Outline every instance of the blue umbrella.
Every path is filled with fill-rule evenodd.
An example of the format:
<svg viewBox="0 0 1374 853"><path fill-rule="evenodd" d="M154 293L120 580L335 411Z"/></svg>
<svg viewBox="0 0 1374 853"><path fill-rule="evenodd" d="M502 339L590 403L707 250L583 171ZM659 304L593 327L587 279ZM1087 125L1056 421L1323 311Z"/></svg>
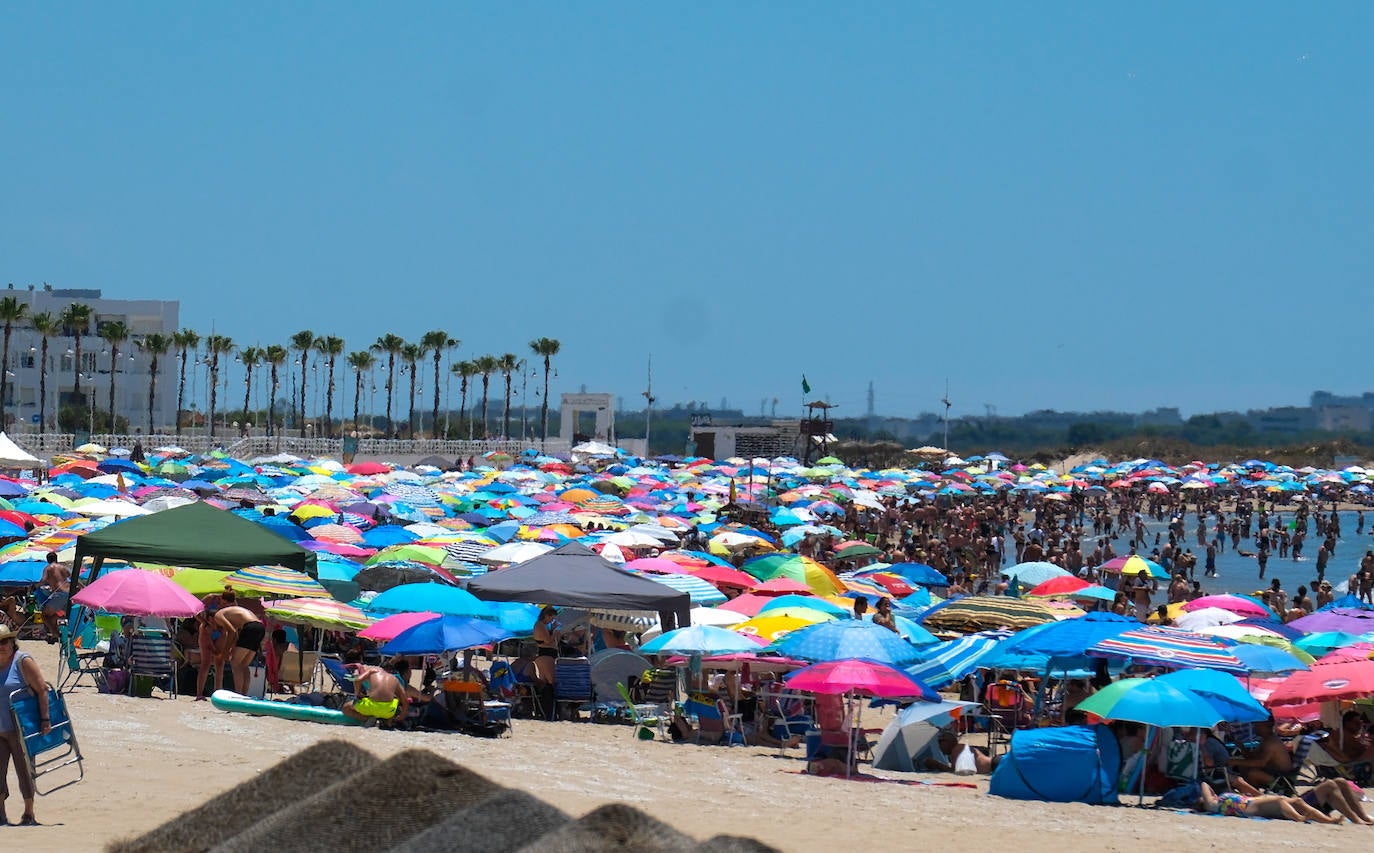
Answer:
<svg viewBox="0 0 1374 853"><path fill-rule="evenodd" d="M885 566L876 566L857 573L861 575L873 572L882 572L898 575L911 584L919 586L948 586L948 579L941 573L928 565L911 562L904 562Z"/></svg>
<svg viewBox="0 0 1374 853"><path fill-rule="evenodd" d="M825 661L852 658L865 658L901 668L915 663L922 658L917 648L886 628L867 621L849 619L814 624L788 633L766 648L783 655L809 661Z"/></svg>
<svg viewBox="0 0 1374 853"><path fill-rule="evenodd" d="M1049 667L1052 659L1057 663L1075 668L1089 668L1093 665L1085 653L1086 649L1103 639L1116 636L1130 629L1141 627L1138 620L1107 612L1093 612L1078 618L1047 623L1024 630L1004 641L984 658L984 665L1000 668L1041 671Z"/></svg>
<svg viewBox="0 0 1374 853"><path fill-rule="evenodd" d="M1233 654L1253 672L1287 672L1309 669L1308 665L1285 650L1258 643L1242 643L1231 649Z"/></svg>
<svg viewBox="0 0 1374 853"><path fill-rule="evenodd" d="M47 564L45 560L14 560L0 563L0 586L28 586L37 584L40 580Z"/></svg>
<svg viewBox="0 0 1374 853"><path fill-rule="evenodd" d="M532 635L535 622L541 609L539 605L519 602L487 602L496 613L499 624L505 629L515 636L524 637Z"/></svg>
<svg viewBox="0 0 1374 853"><path fill-rule="evenodd" d="M382 647L380 651L385 654L414 655L438 654L485 645L512 637L512 633L492 622L451 615L442 615L438 618L421 623L404 631Z"/></svg>
<svg viewBox="0 0 1374 853"><path fill-rule="evenodd" d="M411 583L393 587L377 595L367 606L367 610L381 612L430 612L484 619L494 621L497 617L492 607L465 590L439 583Z"/></svg>
<svg viewBox="0 0 1374 853"><path fill-rule="evenodd" d="M1001 570L1000 574L1016 579L1023 587L1032 588L1051 579L1072 574L1061 567L1048 562L1040 561L1033 561L1017 564Z"/></svg>
<svg viewBox="0 0 1374 853"><path fill-rule="evenodd" d="M1224 720L1234 723L1255 722L1268 719L1271 713L1247 692L1237 678L1229 674L1213 670L1194 669L1175 671L1156 677L1156 681L1161 681L1181 690L1190 691L1200 697L1223 715Z"/></svg>
<svg viewBox="0 0 1374 853"><path fill-rule="evenodd" d="M938 689L958 681L978 668L981 659L996 647L1006 636L1005 632L990 632L986 634L971 634L948 641L922 651L922 658L916 663L905 668L906 672L918 680Z"/></svg>
<svg viewBox="0 0 1374 853"><path fill-rule="evenodd" d="M398 525L383 525L372 528L361 535L366 547L380 549L394 545L417 541L420 537Z"/></svg>
<svg viewBox="0 0 1374 853"><path fill-rule="evenodd" d="M755 641L742 634L719 627L708 625L694 625L667 632L643 645L639 650L641 654L668 654L701 655L724 654L738 652L757 652L761 648Z"/></svg>

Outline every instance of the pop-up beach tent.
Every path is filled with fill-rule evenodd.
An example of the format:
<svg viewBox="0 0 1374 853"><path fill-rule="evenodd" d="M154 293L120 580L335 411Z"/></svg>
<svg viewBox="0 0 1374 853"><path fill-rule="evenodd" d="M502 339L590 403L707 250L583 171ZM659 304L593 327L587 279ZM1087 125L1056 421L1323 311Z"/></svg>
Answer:
<svg viewBox="0 0 1374 853"><path fill-rule="evenodd" d="M76 538L73 594L81 578L92 580L99 577L104 560L109 558L176 566L230 571L254 565L278 565L304 572L314 578L317 574L316 554L258 524L202 502L197 502L121 522ZM81 572L81 568L88 557L94 560L90 573Z"/></svg>
<svg viewBox="0 0 1374 853"><path fill-rule="evenodd" d="M473 579L466 588L480 599L491 601L518 601L551 605L618 610L657 610L663 630L689 625L691 601L688 594L619 568L585 546L575 542L569 542L552 551L522 563Z"/></svg>
<svg viewBox="0 0 1374 853"><path fill-rule="evenodd" d="M1017 730L1013 735L1010 750L999 763L990 780L989 794L1014 799L1095 804L1114 804L1118 801L1117 782L1121 767L1120 749L1114 734L1104 725Z"/></svg>
<svg viewBox="0 0 1374 853"><path fill-rule="evenodd" d="M44 462L21 448L4 432L0 432L0 470L23 470L30 469L42 471L45 467Z"/></svg>

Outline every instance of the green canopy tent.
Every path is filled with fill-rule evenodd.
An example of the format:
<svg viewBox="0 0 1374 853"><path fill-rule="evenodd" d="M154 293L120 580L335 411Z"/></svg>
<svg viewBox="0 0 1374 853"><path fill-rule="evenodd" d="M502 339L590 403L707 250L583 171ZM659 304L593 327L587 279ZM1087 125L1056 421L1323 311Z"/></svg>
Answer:
<svg viewBox="0 0 1374 853"><path fill-rule="evenodd" d="M83 577L89 581L99 578L105 558L184 567L225 570L229 571L254 565L278 565L304 572L312 577L318 575L316 554L263 526L202 502L197 502L120 522L77 538L71 593L75 594ZM94 561L89 575L81 570L87 557Z"/></svg>

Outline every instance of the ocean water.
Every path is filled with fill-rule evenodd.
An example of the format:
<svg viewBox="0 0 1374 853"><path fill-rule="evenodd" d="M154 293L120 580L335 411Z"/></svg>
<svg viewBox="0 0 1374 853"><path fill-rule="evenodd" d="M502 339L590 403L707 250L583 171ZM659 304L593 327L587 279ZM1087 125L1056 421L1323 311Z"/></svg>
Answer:
<svg viewBox="0 0 1374 853"><path fill-rule="evenodd" d="M1310 524L1302 561L1277 557L1277 551L1271 552L1264 580L1259 579L1258 559L1241 555L1229 547L1217 555L1217 577L1204 577L1205 548L1197 545L1195 535L1196 515L1188 513L1185 525L1188 537L1181 545L1198 556L1195 578L1208 593L1230 592L1248 594L1269 586L1273 578L1278 578L1291 599L1299 585L1306 585L1311 593L1316 576L1315 555L1322 540L1316 537L1315 527ZM1374 525L1374 510L1365 510L1365 533L1356 535L1356 512L1348 511L1339 512L1342 532L1336 544L1335 554L1328 563L1326 575L1338 597L1345 593L1348 577L1358 571L1360 560L1374 545L1371 529ZM1161 543L1167 542L1167 522L1147 520L1145 526L1149 546L1137 550L1147 555L1152 548L1155 534L1160 534ZM1130 537L1122 535L1112 541L1118 555L1128 553ZM1240 549L1253 553L1258 549L1253 539L1240 541ZM1155 601L1162 604L1165 581ZM1292 513L1283 513L1284 524L1292 520Z"/></svg>

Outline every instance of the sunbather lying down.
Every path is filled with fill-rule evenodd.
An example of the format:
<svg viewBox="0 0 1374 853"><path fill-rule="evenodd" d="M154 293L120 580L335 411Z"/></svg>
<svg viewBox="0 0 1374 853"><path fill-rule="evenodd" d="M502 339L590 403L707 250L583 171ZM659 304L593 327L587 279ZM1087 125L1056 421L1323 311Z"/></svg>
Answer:
<svg viewBox="0 0 1374 853"><path fill-rule="evenodd" d="M1230 792L1218 794L1206 783L1201 784L1200 798L1194 806L1198 812L1230 816L1255 817L1336 824L1347 818L1353 823L1369 825L1374 822L1365 812L1348 784L1337 780L1324 780L1302 797L1290 797L1271 794L1251 796ZM1334 809L1338 815L1328 814Z"/></svg>

